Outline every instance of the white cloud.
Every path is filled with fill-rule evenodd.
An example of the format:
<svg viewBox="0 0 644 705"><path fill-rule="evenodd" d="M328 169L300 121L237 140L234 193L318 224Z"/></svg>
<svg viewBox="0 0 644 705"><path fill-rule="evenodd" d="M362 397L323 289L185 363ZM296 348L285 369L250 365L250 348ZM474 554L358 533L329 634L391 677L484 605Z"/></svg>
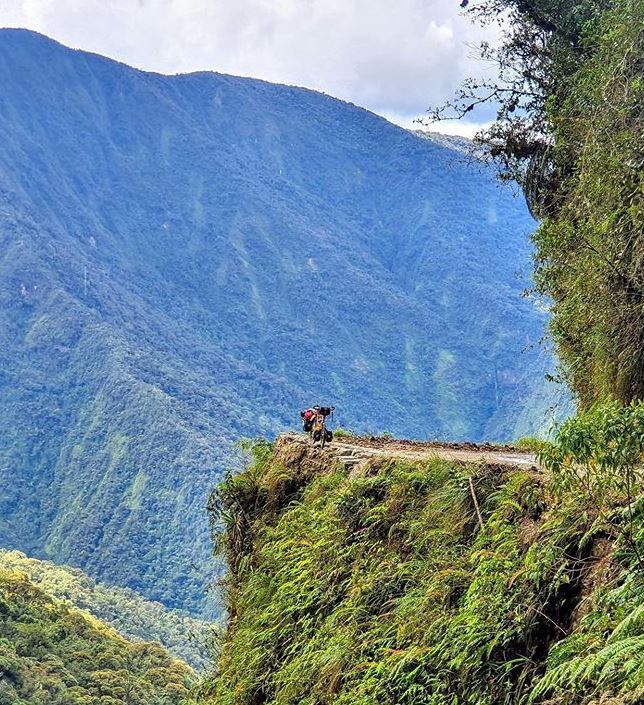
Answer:
<svg viewBox="0 0 644 705"><path fill-rule="evenodd" d="M468 44L482 38L482 31L460 15L457 0L265 0L0 0L0 26L22 26L37 30L71 46L101 53L141 68L168 73L211 70L310 87L350 101L385 115L414 116L451 96L464 77L483 68L473 62Z"/></svg>
<svg viewBox="0 0 644 705"><path fill-rule="evenodd" d="M477 122L462 120L445 120L438 122L426 122L423 114L410 114L410 115L395 113L388 111L383 111L381 115L391 122L407 129L434 132L439 132L445 134L469 138L473 138L477 132L489 128L493 122L490 121Z"/></svg>

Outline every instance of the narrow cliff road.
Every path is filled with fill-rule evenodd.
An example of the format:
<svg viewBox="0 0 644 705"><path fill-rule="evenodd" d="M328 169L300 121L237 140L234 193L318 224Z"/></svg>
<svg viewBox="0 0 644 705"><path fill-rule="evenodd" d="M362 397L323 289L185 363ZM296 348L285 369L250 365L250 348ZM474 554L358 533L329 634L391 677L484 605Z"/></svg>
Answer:
<svg viewBox="0 0 644 705"><path fill-rule="evenodd" d="M425 460L433 458L439 458L474 464L481 464L540 469L538 461L533 452L508 446L501 446L485 444L481 445L470 443L446 443L397 440L371 437L341 436L326 446L324 452L336 457L350 470L375 457L394 457L412 460ZM311 445L311 439L305 434L285 433L278 436L278 443L299 444Z"/></svg>

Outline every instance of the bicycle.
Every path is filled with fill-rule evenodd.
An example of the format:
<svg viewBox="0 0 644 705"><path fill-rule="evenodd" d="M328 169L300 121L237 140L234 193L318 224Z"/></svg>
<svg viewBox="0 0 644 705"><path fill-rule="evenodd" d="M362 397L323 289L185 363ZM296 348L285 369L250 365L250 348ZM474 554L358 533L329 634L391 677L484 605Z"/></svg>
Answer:
<svg viewBox="0 0 644 705"><path fill-rule="evenodd" d="M332 417L335 407L322 407L316 406L312 408L316 413L312 423L311 436L314 444L318 443L322 450L327 442L331 442L333 438L333 434L326 426L326 420L328 416Z"/></svg>

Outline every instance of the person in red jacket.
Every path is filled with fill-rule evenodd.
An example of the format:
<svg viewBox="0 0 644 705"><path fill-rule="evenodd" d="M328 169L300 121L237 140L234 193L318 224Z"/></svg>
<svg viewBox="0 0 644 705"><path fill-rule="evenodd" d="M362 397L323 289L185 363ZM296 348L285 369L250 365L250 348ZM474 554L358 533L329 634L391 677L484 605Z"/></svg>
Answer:
<svg viewBox="0 0 644 705"><path fill-rule="evenodd" d="M318 412L313 408L309 408L304 411L300 412L301 417L303 421L303 428L304 432L310 432L313 426L313 423L316 417Z"/></svg>

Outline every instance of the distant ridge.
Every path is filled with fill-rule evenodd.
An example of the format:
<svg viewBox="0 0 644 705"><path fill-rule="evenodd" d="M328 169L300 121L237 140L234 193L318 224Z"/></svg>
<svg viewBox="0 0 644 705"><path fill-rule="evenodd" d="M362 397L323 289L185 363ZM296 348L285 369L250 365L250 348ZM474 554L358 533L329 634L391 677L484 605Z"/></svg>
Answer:
<svg viewBox="0 0 644 705"><path fill-rule="evenodd" d="M461 136L445 134L438 132L423 130L413 130L413 133L424 139L429 140L440 146L446 147L462 153L469 153L473 144L472 140Z"/></svg>
<svg viewBox="0 0 644 705"><path fill-rule="evenodd" d="M535 226L522 202L496 185L488 172L467 165L454 150L391 124L365 110L308 90L207 73L170 77L138 71L99 56L71 50L30 31L2 30L0 34L0 410L0 545L77 566L106 583L127 586L165 604L201 613L214 609L205 596L210 539L204 509L209 491L225 469L238 462L231 445L241 437L275 434L298 423L298 409L318 400L333 400L339 423L364 432L387 432L406 437L503 440L534 432L551 401L542 379L551 359L537 345L544 328L545 314L522 295L530 269L529 231Z"/></svg>

